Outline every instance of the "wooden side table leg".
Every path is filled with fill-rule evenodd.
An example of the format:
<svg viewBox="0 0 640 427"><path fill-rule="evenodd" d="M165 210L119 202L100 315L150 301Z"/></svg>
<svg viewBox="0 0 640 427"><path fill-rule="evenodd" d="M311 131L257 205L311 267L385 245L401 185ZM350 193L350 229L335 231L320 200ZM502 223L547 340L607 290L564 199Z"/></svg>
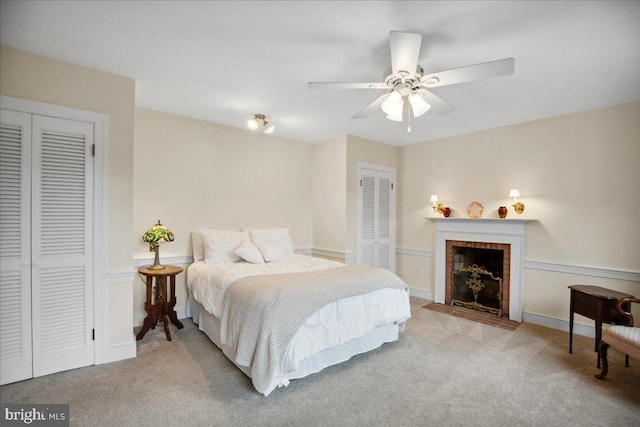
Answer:
<svg viewBox="0 0 640 427"><path fill-rule="evenodd" d="M574 295L575 295L573 290L571 290L570 305L570 316L569 333L570 337L569 344L569 353L572 353L572 344L574 320Z"/></svg>
<svg viewBox="0 0 640 427"><path fill-rule="evenodd" d="M175 275L169 277L170 283L171 297L167 306L167 314L172 323L179 329L181 329L184 327L177 317L177 314L174 308L176 303L175 288Z"/></svg>
<svg viewBox="0 0 640 427"><path fill-rule="evenodd" d="M152 296L153 278L148 275L146 282L146 295L145 310L147 311L147 315L144 320L142 330L136 335L136 340L141 340L151 327L155 328L155 323L157 322L158 314L158 305L156 304L154 305L152 301Z"/></svg>
<svg viewBox="0 0 640 427"><path fill-rule="evenodd" d="M172 341L171 334L169 328L169 320L166 314L163 317L163 323L166 336L168 341Z"/></svg>
<svg viewBox="0 0 640 427"><path fill-rule="evenodd" d="M602 322L597 320L596 321L596 335L595 339L596 351L598 352L597 361L597 368L599 369L601 365L600 351L599 353L598 348L598 347L601 340L602 330Z"/></svg>
<svg viewBox="0 0 640 427"><path fill-rule="evenodd" d="M167 310L167 297L166 276L158 276L156 284L157 288L158 298L157 303L159 310L158 317L162 320L166 336L168 341L171 341L171 337L168 325Z"/></svg>
<svg viewBox="0 0 640 427"><path fill-rule="evenodd" d="M148 313L144 320L143 326L141 330L136 337L136 340L141 340L144 336L149 330L151 328L155 328L158 318L158 306L150 303L146 303L145 308Z"/></svg>

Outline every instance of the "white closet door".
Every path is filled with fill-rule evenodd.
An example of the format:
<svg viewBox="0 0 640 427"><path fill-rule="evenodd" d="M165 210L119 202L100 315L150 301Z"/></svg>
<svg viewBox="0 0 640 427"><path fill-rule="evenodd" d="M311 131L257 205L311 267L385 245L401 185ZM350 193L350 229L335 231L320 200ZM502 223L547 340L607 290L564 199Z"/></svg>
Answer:
<svg viewBox="0 0 640 427"><path fill-rule="evenodd" d="M33 354L34 377L88 365L94 363L93 327L92 236L92 194L93 164L91 153L93 142L93 125L85 123L39 116L33 116L32 235L32 264Z"/></svg>
<svg viewBox="0 0 640 427"><path fill-rule="evenodd" d="M357 219L356 254L356 263L395 271L395 191L394 187L395 175L395 169L383 166L358 163Z"/></svg>
<svg viewBox="0 0 640 427"><path fill-rule="evenodd" d="M391 251L393 246L391 230L392 230L391 218L392 188L392 174L388 172L378 171L377 176L376 207L377 220L376 218L377 229L376 244L377 242L376 266L393 271L394 269L392 264L394 256Z"/></svg>
<svg viewBox="0 0 640 427"><path fill-rule="evenodd" d="M375 243L376 233L376 178L375 174L364 170L361 179L361 193L360 197L362 205L361 211L359 215L361 220L359 229L360 233L360 249L357 254L357 264L372 266L376 266L376 247Z"/></svg>
<svg viewBox="0 0 640 427"><path fill-rule="evenodd" d="M0 380L2 385L32 377L31 306L31 264L30 255L31 183L31 115L3 110L0 113Z"/></svg>

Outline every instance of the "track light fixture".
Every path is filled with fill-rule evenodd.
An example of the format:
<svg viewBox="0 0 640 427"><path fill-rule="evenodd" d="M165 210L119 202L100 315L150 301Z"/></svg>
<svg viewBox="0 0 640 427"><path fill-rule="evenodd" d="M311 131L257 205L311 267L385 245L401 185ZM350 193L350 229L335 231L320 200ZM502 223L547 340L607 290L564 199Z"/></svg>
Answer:
<svg viewBox="0 0 640 427"><path fill-rule="evenodd" d="M254 117L248 120L247 123L248 128L252 130L256 130L260 129L267 134L271 134L275 130L275 126L273 124L269 125L269 123L266 119L266 116L262 114L254 114Z"/></svg>

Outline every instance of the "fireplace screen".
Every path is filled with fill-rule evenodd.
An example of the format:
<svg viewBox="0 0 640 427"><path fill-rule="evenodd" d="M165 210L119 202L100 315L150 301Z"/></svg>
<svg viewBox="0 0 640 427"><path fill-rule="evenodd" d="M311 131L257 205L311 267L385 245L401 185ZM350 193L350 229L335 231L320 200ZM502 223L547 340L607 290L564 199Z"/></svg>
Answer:
<svg viewBox="0 0 640 427"><path fill-rule="evenodd" d="M510 290L510 277L511 249L510 245L501 243L446 240L445 304L456 305L487 312L501 316L509 316Z"/></svg>
<svg viewBox="0 0 640 427"><path fill-rule="evenodd" d="M474 264L453 272L452 283L453 281L451 305L458 305L482 311L487 311L502 317L502 279L493 275L493 274L484 268Z"/></svg>

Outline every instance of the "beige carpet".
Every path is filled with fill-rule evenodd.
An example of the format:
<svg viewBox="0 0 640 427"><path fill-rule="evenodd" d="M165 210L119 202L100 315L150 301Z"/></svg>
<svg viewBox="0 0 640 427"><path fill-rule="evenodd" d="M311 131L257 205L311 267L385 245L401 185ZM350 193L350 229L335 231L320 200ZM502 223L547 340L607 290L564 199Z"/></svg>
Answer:
<svg viewBox="0 0 640 427"><path fill-rule="evenodd" d="M568 333L526 323L511 331L420 308L428 301L412 298L412 316L400 340L304 379L292 381L288 388L276 389L267 399L254 391L249 380L186 318L182 331L172 327L173 342L167 342L161 330L150 331L138 345L138 358L105 365L84 368L0 387L0 397L3 403L70 403L72 426L245 426L249 425L334 426L640 426L640 361L631 359L631 368L623 368L623 355L611 350L609 376L603 382L594 378L596 357L592 339L578 336L574 341L574 354L568 354Z"/></svg>

